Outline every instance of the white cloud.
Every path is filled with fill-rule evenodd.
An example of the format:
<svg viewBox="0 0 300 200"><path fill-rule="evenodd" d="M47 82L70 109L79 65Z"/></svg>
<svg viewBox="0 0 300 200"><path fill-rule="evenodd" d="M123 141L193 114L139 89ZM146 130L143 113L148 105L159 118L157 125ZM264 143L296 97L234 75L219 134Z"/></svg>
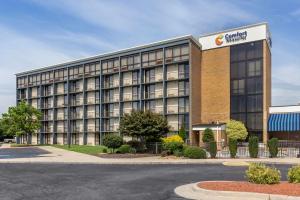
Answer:
<svg viewBox="0 0 300 200"><path fill-rule="evenodd" d="M0 62L1 69L0 78L0 97L1 101L0 108L0 113L4 112L7 108L15 103L15 73L27 70L32 69L32 67L43 66L71 59L68 55L62 52L57 49L53 48L48 45L34 39L26 37L6 27L0 25L0 45L1 43L0 53L1 57Z"/></svg>
<svg viewBox="0 0 300 200"><path fill-rule="evenodd" d="M214 3L210 1L183 1L179 0L167 1L156 0L152 1L100 1L90 0L80 1L64 0L45 1L37 0L33 1L50 9L59 10L79 19L103 29L118 32L124 34L146 37L158 32L162 35L174 35L186 33L203 33L206 31L211 30L217 27L223 27L228 24L253 22L258 18L247 11L240 8L232 3L225 1L218 1Z"/></svg>

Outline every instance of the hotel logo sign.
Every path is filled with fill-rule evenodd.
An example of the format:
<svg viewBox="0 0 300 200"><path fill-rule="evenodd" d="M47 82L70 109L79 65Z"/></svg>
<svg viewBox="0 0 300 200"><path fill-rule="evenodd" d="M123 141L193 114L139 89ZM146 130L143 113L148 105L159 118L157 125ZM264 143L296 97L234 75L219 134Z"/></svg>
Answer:
<svg viewBox="0 0 300 200"><path fill-rule="evenodd" d="M247 31L240 32L238 31L234 33L221 34L219 35L215 38L215 44L218 46L220 46L224 44L224 43L227 44L231 44L237 42L243 41L247 39Z"/></svg>

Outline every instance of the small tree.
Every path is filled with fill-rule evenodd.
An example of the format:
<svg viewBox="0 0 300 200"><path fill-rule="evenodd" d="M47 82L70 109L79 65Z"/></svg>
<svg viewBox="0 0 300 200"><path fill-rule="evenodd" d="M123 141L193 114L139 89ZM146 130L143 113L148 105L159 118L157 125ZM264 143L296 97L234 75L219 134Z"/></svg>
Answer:
<svg viewBox="0 0 300 200"><path fill-rule="evenodd" d="M268 141L268 146L270 154L271 159L272 158L277 157L278 151L278 140L277 138L273 138Z"/></svg>
<svg viewBox="0 0 300 200"><path fill-rule="evenodd" d="M103 139L103 145L105 145L107 147L112 149L112 153L116 152L115 151L115 149L119 148L123 143L123 140L121 136L116 135L112 134L110 134L106 135Z"/></svg>
<svg viewBox="0 0 300 200"><path fill-rule="evenodd" d="M229 146L230 156L231 158L235 158L237 153L237 140L233 139L229 139Z"/></svg>
<svg viewBox="0 0 300 200"><path fill-rule="evenodd" d="M244 140L246 139L248 134L247 130L245 126L242 122L234 120L230 120L226 125L226 132L227 136L229 139L240 140Z"/></svg>
<svg viewBox="0 0 300 200"><path fill-rule="evenodd" d="M133 111L129 114L125 114L123 118L121 120L119 129L121 134L124 135L134 137L139 139L143 142L148 141L160 141L160 138L164 136L169 132L169 128L167 119L161 115L154 113L150 111Z"/></svg>
<svg viewBox="0 0 300 200"><path fill-rule="evenodd" d="M182 121L180 129L178 134L183 140L184 142L186 139L186 132L185 127L183 122Z"/></svg>
<svg viewBox="0 0 300 200"><path fill-rule="evenodd" d="M251 158L257 158L258 156L258 152L259 148L258 143L258 137L254 136L250 136L252 137L249 137L249 153Z"/></svg>
<svg viewBox="0 0 300 200"><path fill-rule="evenodd" d="M213 129L207 128L204 130L203 138L202 136L202 141L205 143L207 143L215 141L214 134L212 130Z"/></svg>
<svg viewBox="0 0 300 200"><path fill-rule="evenodd" d="M213 141L209 143L209 151L211 158L216 158L217 150L217 143L214 141Z"/></svg>
<svg viewBox="0 0 300 200"><path fill-rule="evenodd" d="M42 114L41 111L40 111L28 104L24 101L21 101L18 105L14 107L10 107L7 113L4 113L2 116L1 124L6 133L13 136L14 135L18 136L25 135L27 136L27 144L29 141L29 135L34 134L35 134L37 130L41 127L41 122L40 122Z"/></svg>

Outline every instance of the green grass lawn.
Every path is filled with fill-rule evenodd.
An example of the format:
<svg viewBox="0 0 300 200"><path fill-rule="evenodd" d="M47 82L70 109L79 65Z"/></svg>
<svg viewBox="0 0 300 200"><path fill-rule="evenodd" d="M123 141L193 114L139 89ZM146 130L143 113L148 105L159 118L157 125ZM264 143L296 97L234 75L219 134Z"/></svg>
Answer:
<svg viewBox="0 0 300 200"><path fill-rule="evenodd" d="M51 145L51 146L67 150L76 152L88 154L92 155L96 155L103 152L103 149L107 149L107 147L103 146L96 146L80 145L71 145L69 149L68 145Z"/></svg>

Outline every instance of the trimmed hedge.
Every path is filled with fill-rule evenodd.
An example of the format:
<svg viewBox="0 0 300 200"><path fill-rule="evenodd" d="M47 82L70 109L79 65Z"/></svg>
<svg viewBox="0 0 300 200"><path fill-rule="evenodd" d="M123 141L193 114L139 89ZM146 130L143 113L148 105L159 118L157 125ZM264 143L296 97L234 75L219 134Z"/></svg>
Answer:
<svg viewBox="0 0 300 200"><path fill-rule="evenodd" d="M280 171L275 168L268 167L265 165L261 163L251 163L249 166L248 170L246 170L246 177L249 182L259 184L275 184L279 183L281 178L281 174Z"/></svg>
<svg viewBox="0 0 300 200"><path fill-rule="evenodd" d="M259 140L258 137L254 136L250 136L252 137L249 137L249 153L251 158L256 158L258 157L259 143L258 145Z"/></svg>
<svg viewBox="0 0 300 200"><path fill-rule="evenodd" d="M229 146L230 156L231 158L235 158L237 153L237 140L233 139L230 139L229 137Z"/></svg>
<svg viewBox="0 0 300 200"><path fill-rule="evenodd" d="M205 159L207 158L206 153L206 151L198 147L194 147L190 146L185 148L183 153L184 157L190 158L193 159Z"/></svg>
<svg viewBox="0 0 300 200"><path fill-rule="evenodd" d="M300 183L300 165L296 166L294 166L288 170L288 175L287 177L289 182L292 183Z"/></svg>
<svg viewBox="0 0 300 200"><path fill-rule="evenodd" d="M268 146L271 159L272 158L273 158L277 157L278 151L278 140L277 138L273 138L268 141Z"/></svg>
<svg viewBox="0 0 300 200"><path fill-rule="evenodd" d="M214 140L213 142L210 142L209 145L209 149L210 157L212 158L216 158L217 150L217 144Z"/></svg>

